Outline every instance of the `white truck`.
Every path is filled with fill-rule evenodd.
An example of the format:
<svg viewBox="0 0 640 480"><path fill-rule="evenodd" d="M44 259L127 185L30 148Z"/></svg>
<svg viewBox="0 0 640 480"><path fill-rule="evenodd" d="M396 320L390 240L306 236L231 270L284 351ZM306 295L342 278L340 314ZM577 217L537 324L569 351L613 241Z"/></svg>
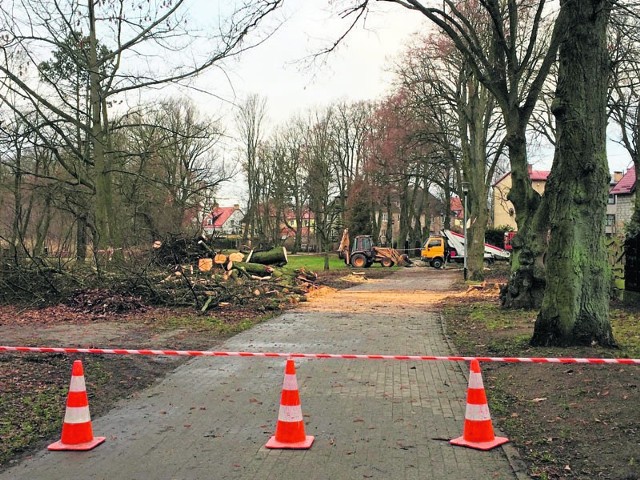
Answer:
<svg viewBox="0 0 640 480"><path fill-rule="evenodd" d="M427 261L432 267L441 268L446 261L463 262L465 253L465 239L463 235L449 230L444 230L437 236L430 236L425 243L421 253L422 260ZM485 243L484 258L486 264L491 264L497 260L509 260L510 254L508 251L492 245Z"/></svg>

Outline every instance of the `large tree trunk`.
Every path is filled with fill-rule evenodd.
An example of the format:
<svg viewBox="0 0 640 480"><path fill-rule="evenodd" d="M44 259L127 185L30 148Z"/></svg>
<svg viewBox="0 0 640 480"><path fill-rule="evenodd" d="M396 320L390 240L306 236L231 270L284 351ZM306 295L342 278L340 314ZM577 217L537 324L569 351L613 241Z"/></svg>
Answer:
<svg viewBox="0 0 640 480"><path fill-rule="evenodd" d="M614 341L608 317L610 275L604 242L604 228L609 178L606 147L608 59L606 31L612 0L561 0L561 8L568 10L572 23L560 48L558 83L553 109L557 124L557 140L553 168L546 187L544 202L548 202L550 237L546 261L547 285L531 343L535 345L589 345L595 343L607 346L613 345Z"/></svg>
<svg viewBox="0 0 640 480"><path fill-rule="evenodd" d="M110 172L106 159L105 146L104 142L105 138L103 129L101 108L103 104L101 100L100 73L97 58L97 52L96 21L93 0L89 0L89 21L90 25L88 57L89 77L89 90L91 114L91 141L95 174L94 179L95 190L94 213L98 244L93 246L96 250L103 247L112 246L112 240L109 214L111 201L110 194Z"/></svg>
<svg viewBox="0 0 640 480"><path fill-rule="evenodd" d="M518 228L518 232L512 244L513 248L511 259L511 275L508 283L501 293L501 302L504 307L518 309L540 309L546 284L543 257L546 246L545 242L546 238L545 232L548 225L546 218L538 213L541 197L532 187L529 171L526 148L526 123L520 117L516 108L506 114L507 142L511 167L512 185L508 198L514 206ZM541 227L543 232L538 231L537 224Z"/></svg>
<svg viewBox="0 0 640 480"><path fill-rule="evenodd" d="M467 257L468 275L468 279L472 281L484 281L484 244L488 214L487 210L482 204L481 206L475 205L475 208L469 208L470 212L474 213L467 231L468 239L468 247L465 246ZM487 193L483 180L479 186L482 192ZM486 198L486 195L483 196L475 198Z"/></svg>

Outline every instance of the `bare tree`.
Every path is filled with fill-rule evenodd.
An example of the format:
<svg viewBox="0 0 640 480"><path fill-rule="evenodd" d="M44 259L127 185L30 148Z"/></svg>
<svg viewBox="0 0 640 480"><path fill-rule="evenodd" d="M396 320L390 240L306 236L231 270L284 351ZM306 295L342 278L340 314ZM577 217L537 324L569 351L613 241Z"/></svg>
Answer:
<svg viewBox="0 0 640 480"><path fill-rule="evenodd" d="M89 190L93 198L91 205L91 221L95 245L119 245L122 241L113 195L113 158L111 109L131 92L141 92L171 84L179 84L216 65L223 59L251 47L246 40L263 19L277 8L280 2L265 0L242 4L233 10L229 18L220 19L220 32L205 35L188 21L185 1L161 2L100 2L96 0L36 0L28 2L9 0L0 6L0 23L3 32L1 48L6 58L21 57L20 69L7 62L0 63L0 98L18 113L30 108L37 111L44 125L35 131L42 132L42 142L47 139L44 130L51 129L59 134L66 150L85 164L82 169L76 168L61 155L56 158L76 183ZM87 100L86 105L68 99L67 90L58 85L45 69L41 71L50 85L43 87L30 76L52 50L67 58L67 62L83 81ZM80 148L71 132L60 127L66 123L83 132L88 141ZM9 102L11 92L18 98L18 102ZM54 154L61 150L52 146ZM204 47L196 51L196 45Z"/></svg>
<svg viewBox="0 0 640 480"><path fill-rule="evenodd" d="M172 234L200 229L199 213L212 207L211 201L219 184L229 179L235 171L226 166L216 147L222 133L216 120L203 115L192 102L184 99L170 99L142 108L137 108L121 118L113 128L115 132L113 144L115 195L121 205L119 212L129 232L128 242L145 242Z"/></svg>
<svg viewBox="0 0 640 480"><path fill-rule="evenodd" d="M266 100L254 94L249 96L243 104L239 107L236 118L236 124L242 144L242 165L247 178L248 192L248 202L244 222L245 226L243 234L243 241L252 241L256 235L259 209L260 203L260 194L262 187L260 179L258 148L263 138L263 131L266 114Z"/></svg>
<svg viewBox="0 0 640 480"><path fill-rule="evenodd" d="M342 101L333 106L334 113L332 120L333 150L334 149L332 170L338 189L338 199L342 211L346 212L346 201L353 183L358 176L362 174L363 161L362 150L364 138L368 130L368 121L371 114L371 105L364 102L349 104Z"/></svg>
<svg viewBox="0 0 640 480"><path fill-rule="evenodd" d="M332 175L333 153L333 141L331 129L333 110L330 108L309 118L308 126L305 136L305 169L307 173L307 187L309 194L309 208L314 213L317 242L321 252L325 252L325 261L324 268L329 269L328 253L330 249L333 234L342 213L336 197L338 190Z"/></svg>
<svg viewBox="0 0 640 480"><path fill-rule="evenodd" d="M503 113L513 185L508 198L515 205L519 234L513 243L512 274L508 288L503 290L503 304L512 307L537 307L543 304L534 341L538 343L561 344L595 342L610 346L613 342L606 307L593 309L594 302L606 304L601 281L608 282L603 243L582 231L572 231L568 226L569 218L557 209L574 206L582 200L580 191L593 188L592 202L586 201L594 209L588 213L580 208L566 209L581 224L592 228L589 233L601 232L606 202L601 194L604 190L602 166L605 139L600 128L602 118L601 105L601 84L607 73L602 70L600 60L606 57L606 35L601 35L602 26L606 29L610 10L614 4L625 2L562 0L557 15L546 21L549 2L517 0L479 0L477 4L488 16L492 32L488 49L468 18L467 2L444 0L440 3L417 0L387 0L426 16L447 35L468 61L478 81L492 93ZM553 106L558 138L547 198L544 202L532 187L528 172L526 130L546 78L562 45L557 92ZM352 28L367 13L370 0L344 2L343 15L353 17ZM544 257L547 247L554 258L552 270L554 288L562 284L563 300L545 284L547 280ZM586 154L588 168L576 168L584 177L576 182L570 167L575 167L575 151ZM584 105L587 78L595 84L593 106ZM582 32L587 28L595 28L592 38L585 42ZM568 124L569 119L584 127L584 136ZM574 67L588 70L590 74L580 77ZM589 252L590 261L580 254L574 255L568 252ZM594 49L588 52L581 44L587 44ZM327 51L332 51L346 33ZM567 302L568 308L559 308ZM601 277L597 281L594 272Z"/></svg>
<svg viewBox="0 0 640 480"><path fill-rule="evenodd" d="M640 13L637 6L620 7L613 12L610 33L610 50L613 56L609 98L609 106L610 116L620 129L620 138L617 142L625 148L631 159L638 179L640 168L640 36L638 32ZM629 232L640 232L640 195L636 194L633 215L628 228Z"/></svg>
<svg viewBox="0 0 640 480"><path fill-rule="evenodd" d="M496 112L495 101L486 88L479 83L464 56L460 55L446 37L433 36L422 40L419 46L409 51L399 70L403 90L406 91L413 109L418 114L439 127L425 132L425 139L433 140L451 161L447 165L439 162L438 167L450 168L456 173L456 182L451 186L457 189L459 197L463 198L462 181L466 182L469 191L468 214L470 221L468 254L470 279L483 280L484 238L488 217L486 200L495 169L503 148L504 129Z"/></svg>
<svg viewBox="0 0 640 480"><path fill-rule="evenodd" d="M279 178L275 179L281 185L280 190L284 192L287 203L287 211L291 215L285 215L282 219L284 226L289 230L295 232L293 252L297 252L302 247L303 241L308 246L310 242L311 222L309 211L309 192L306 187L307 172L304 161L305 149L305 126L302 119L296 118L291 121L278 136L278 141L282 146L283 154L280 159ZM292 217L293 223L289 218ZM304 233L306 237L302 238Z"/></svg>

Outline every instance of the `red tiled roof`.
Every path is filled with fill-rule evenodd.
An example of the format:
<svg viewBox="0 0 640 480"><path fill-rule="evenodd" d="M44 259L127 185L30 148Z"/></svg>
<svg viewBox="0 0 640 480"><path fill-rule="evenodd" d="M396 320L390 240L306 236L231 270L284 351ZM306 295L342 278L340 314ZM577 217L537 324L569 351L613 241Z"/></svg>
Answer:
<svg viewBox="0 0 640 480"><path fill-rule="evenodd" d="M295 237L296 233L294 229L286 227L282 227L280 231L281 237L291 238ZM301 231L300 229L302 239L303 238L308 238L310 234L310 230L309 227L301 227Z"/></svg>
<svg viewBox="0 0 640 480"><path fill-rule="evenodd" d="M635 168L630 168L623 176L617 184L610 190L610 194L629 194L633 192L635 188L636 180L636 175Z"/></svg>
<svg viewBox="0 0 640 480"><path fill-rule="evenodd" d="M538 171L534 170L530 172L530 177L532 181L546 181L550 172L551 171Z"/></svg>
<svg viewBox="0 0 640 480"><path fill-rule="evenodd" d="M533 181L546 181L551 171L535 170L531 170L529 173L530 179ZM511 172L508 172L498 179L493 185L494 187L504 180L507 176L511 175Z"/></svg>
<svg viewBox="0 0 640 480"><path fill-rule="evenodd" d="M234 212L236 210L235 207L217 207L212 211L212 216L214 219L213 228L221 228L229 218Z"/></svg>
<svg viewBox="0 0 640 480"><path fill-rule="evenodd" d="M450 202L450 210L453 212L462 212L463 208L461 200L459 197L451 197Z"/></svg>
<svg viewBox="0 0 640 480"><path fill-rule="evenodd" d="M314 219L315 217L314 213L310 211L305 209L302 213L302 219L306 220L309 219ZM287 220L295 220L296 216L295 212L291 210L287 210L285 213L285 216Z"/></svg>

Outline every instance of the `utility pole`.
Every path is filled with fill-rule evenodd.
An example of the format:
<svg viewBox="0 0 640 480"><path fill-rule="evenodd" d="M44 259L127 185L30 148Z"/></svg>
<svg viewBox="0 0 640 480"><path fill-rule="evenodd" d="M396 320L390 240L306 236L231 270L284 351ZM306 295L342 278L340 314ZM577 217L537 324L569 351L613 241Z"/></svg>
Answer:
<svg viewBox="0 0 640 480"><path fill-rule="evenodd" d="M463 276L465 281L467 280L467 276L468 272L467 267L467 263L468 249L469 247L467 239L467 213L468 203L467 201L469 186L468 182L462 182L462 188L464 200L463 213L463 232L465 248L464 247L463 266Z"/></svg>

